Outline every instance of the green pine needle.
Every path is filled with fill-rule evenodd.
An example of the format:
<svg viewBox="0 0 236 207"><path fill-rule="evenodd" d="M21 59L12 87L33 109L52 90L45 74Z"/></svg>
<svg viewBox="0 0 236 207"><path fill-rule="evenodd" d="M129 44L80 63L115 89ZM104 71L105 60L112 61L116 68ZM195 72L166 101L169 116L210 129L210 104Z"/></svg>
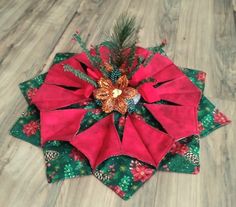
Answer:
<svg viewBox="0 0 236 207"><path fill-rule="evenodd" d="M108 71L105 69L105 67L100 64L102 62L99 49L100 47L100 45L96 45L95 47L96 55L100 60L99 59L99 64L97 68L98 68L103 75L103 76L108 77L109 75Z"/></svg>
<svg viewBox="0 0 236 207"><path fill-rule="evenodd" d="M138 40L138 36L139 28L136 24L136 20L135 17L129 16L128 13L123 13L117 20L114 25L111 32L109 42L111 49L113 61L114 61L117 67L120 67L126 58L128 58L123 55L124 49L130 48L136 44Z"/></svg>
<svg viewBox="0 0 236 207"><path fill-rule="evenodd" d="M150 77L151 78L147 78L141 81L138 85L138 87L139 87L145 83L148 83L153 82L153 84L156 80L154 78Z"/></svg>
<svg viewBox="0 0 236 207"><path fill-rule="evenodd" d="M150 54L144 62L143 65L146 66L147 66L152 59L154 57L155 53L151 53L153 54Z"/></svg>
<svg viewBox="0 0 236 207"><path fill-rule="evenodd" d="M106 77L108 77L109 74L108 73L104 67L102 66L101 65L102 60L100 56L99 47L99 45L95 46L96 56L92 56L90 53L90 51L86 48L86 44L85 43L82 39L80 35L77 32L75 35L74 33L74 38L77 40L83 50L86 54L88 58L94 67L95 67L100 70L102 74Z"/></svg>
<svg viewBox="0 0 236 207"><path fill-rule="evenodd" d="M160 45L152 47L150 47L147 49L153 52L153 53L157 53L161 54L165 56L167 56L163 48L164 48L164 45L160 44Z"/></svg>
<svg viewBox="0 0 236 207"><path fill-rule="evenodd" d="M83 50L86 54L88 58L89 59L93 66L98 67L101 61L100 57L98 56L93 56L91 55L89 50L87 48L85 43L82 39L80 35L77 33L76 32L73 36L77 41L80 45Z"/></svg>
<svg viewBox="0 0 236 207"><path fill-rule="evenodd" d="M72 67L69 65L64 65L64 71L67 71L72 73L76 76L85 81L91 84L95 87L97 88L98 86L95 80L94 80L90 77L84 73L78 70L76 70Z"/></svg>

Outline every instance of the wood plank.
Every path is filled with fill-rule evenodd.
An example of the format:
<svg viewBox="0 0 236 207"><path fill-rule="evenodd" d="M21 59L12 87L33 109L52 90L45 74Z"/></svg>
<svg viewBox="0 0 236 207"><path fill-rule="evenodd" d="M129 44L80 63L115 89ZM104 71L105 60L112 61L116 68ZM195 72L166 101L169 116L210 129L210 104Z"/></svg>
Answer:
<svg viewBox="0 0 236 207"><path fill-rule="evenodd" d="M216 98L210 99L216 104L218 108L222 110L231 117L232 123L228 126L220 129L211 134L207 137L202 140L201 145L201 166L202 166L200 174L200 188L198 192L195 192L200 194L200 206L204 207L213 206L220 207L222 206L227 207L231 207L235 206L236 196L236 176L235 172L236 168L234 163L236 163L236 155L235 151L236 141L236 135L235 131L236 123L235 117L236 111L236 105L235 101L228 101Z"/></svg>
<svg viewBox="0 0 236 207"><path fill-rule="evenodd" d="M201 69L207 72L207 82L208 86L206 89L206 94L220 98L225 98L235 100L236 86L236 55L235 51L236 47L236 36L235 25L231 1L222 1L200 1L196 2L188 1L183 1L183 10L181 13L181 19L178 28L178 38L176 51L175 62L184 66Z"/></svg>
<svg viewBox="0 0 236 207"><path fill-rule="evenodd" d="M75 0L63 1L51 1L45 0L43 1L10 1L7 4L0 2L6 6L1 9L1 23L0 42L0 95L1 99L0 106L0 134L1 138L0 153L1 157L0 162L0 182L2 187L0 189L0 202L1 206L45 206L47 203L50 207L55 201L56 195L60 188L60 183L53 185L48 185L45 179L45 171L43 158L41 150L34 147L28 144L15 139L8 135L8 131L19 115L26 107L26 103L18 88L18 83L26 80L41 72L42 66L54 48L79 6L80 2ZM48 192L54 192L52 195Z"/></svg>
<svg viewBox="0 0 236 207"><path fill-rule="evenodd" d="M23 98L19 90L17 90L19 83L32 77L36 74L40 73L45 62L53 49L70 21L74 15L79 4L76 0L66 1L57 1L53 3L50 1L37 1L37 4L30 5L26 10L28 11L19 19L13 25L12 29L8 31L0 41L0 52L1 56L0 67L0 78L1 82L0 91L0 96L4 99L6 96L5 101L1 101L0 106L0 114L1 112L0 121L1 125L0 127L1 131L7 132L8 126L12 125L13 120L9 122L9 113L15 113L19 114L25 106L23 108ZM1 139L1 144L4 139ZM8 110L4 109L8 108Z"/></svg>

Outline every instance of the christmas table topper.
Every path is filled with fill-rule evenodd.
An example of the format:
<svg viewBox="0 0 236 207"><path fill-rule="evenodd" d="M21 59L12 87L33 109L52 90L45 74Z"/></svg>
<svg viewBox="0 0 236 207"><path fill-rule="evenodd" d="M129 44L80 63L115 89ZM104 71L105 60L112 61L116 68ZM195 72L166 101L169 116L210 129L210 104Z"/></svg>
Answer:
<svg viewBox="0 0 236 207"><path fill-rule="evenodd" d="M79 33L74 34L74 39L78 41L84 52L76 54L72 53L57 53L52 65L48 72L20 84L20 88L29 105L27 111L19 118L10 131L13 136L42 148L45 159L47 180L51 183L64 179L87 175L93 175L124 199L129 199L156 171L164 171L196 174L200 171L199 154L199 138L203 137L220 127L230 123L226 116L217 109L203 94L206 74L201 71L176 66L166 55L163 49L164 44L148 48L137 46L138 29L134 17L130 17L126 14L122 14L115 23L109 38L100 44L87 49Z"/></svg>

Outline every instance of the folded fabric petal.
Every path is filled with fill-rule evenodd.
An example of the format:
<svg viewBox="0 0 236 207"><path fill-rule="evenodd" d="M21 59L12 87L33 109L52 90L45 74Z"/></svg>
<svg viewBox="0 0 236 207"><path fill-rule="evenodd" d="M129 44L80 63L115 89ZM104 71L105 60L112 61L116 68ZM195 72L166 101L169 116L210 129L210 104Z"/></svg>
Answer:
<svg viewBox="0 0 236 207"><path fill-rule="evenodd" d="M151 126L144 121L138 119L134 116L128 116L126 121L122 143L125 154L138 159L142 161L157 167L162 159L170 149L174 141L170 136L163 132Z"/></svg>
<svg viewBox="0 0 236 207"><path fill-rule="evenodd" d="M130 66L129 64L130 69L129 67L129 72L131 72L137 65L139 61L137 60L140 58L142 58L144 60L149 57L152 53L151 51L141 47L136 47L135 54L133 61L133 62ZM125 52L125 56L129 57L131 53L132 52L130 48L127 48Z"/></svg>
<svg viewBox="0 0 236 207"><path fill-rule="evenodd" d="M155 54L148 64L145 66L142 65L138 70L133 76L129 84L136 85L141 81L150 77L155 78L155 76L163 70L167 69L168 67L170 68L174 68L173 63L173 62L166 57L159 54ZM178 74L172 73L174 74L169 73L165 76L166 78L166 80L170 80L174 78L175 76L179 74L179 72L175 72Z"/></svg>
<svg viewBox="0 0 236 207"><path fill-rule="evenodd" d="M36 94L32 99L32 103L35 104L40 111L47 111L54 110L60 108L65 107L69 105L77 103L86 98L83 92L81 91L74 91L68 90L58 86L54 85L43 84L39 89Z"/></svg>
<svg viewBox="0 0 236 207"><path fill-rule="evenodd" d="M180 105L187 106L194 106L194 107L198 106L201 96L201 91L184 75L180 77L178 77L178 78L164 83L158 87L154 87L155 83L146 83L142 84L139 88L139 92L142 96L147 102L152 103L156 101L163 100L169 101Z"/></svg>
<svg viewBox="0 0 236 207"><path fill-rule="evenodd" d="M102 76L101 72L97 70L93 70L89 68L87 68L87 74L91 77L96 80L99 80Z"/></svg>
<svg viewBox="0 0 236 207"><path fill-rule="evenodd" d="M170 149L173 143L173 139L169 136L159 130L152 127L143 121L139 120L133 116L131 118L128 115L124 131L122 142L121 142L118 134L116 129L114 125L113 115L111 114L106 117L98 122L88 129L77 135L72 138L71 143L73 145L87 157L91 165L92 169L94 169L105 160L114 156L123 155L127 155L147 163L156 167L157 167L161 160L166 154Z"/></svg>
<svg viewBox="0 0 236 207"><path fill-rule="evenodd" d="M155 79L157 83L161 83L176 79L180 77L185 76L183 72L174 64L173 63L169 65L161 70L157 73L151 77ZM163 57L165 58L164 55Z"/></svg>
<svg viewBox="0 0 236 207"><path fill-rule="evenodd" d="M85 52L81 52L83 53L76 54L74 57L76 60L82 63L88 67L92 69L95 69L93 65L92 65Z"/></svg>
<svg viewBox="0 0 236 207"><path fill-rule="evenodd" d="M95 124L86 130L73 137L70 143L73 145L88 158L89 162L93 170L94 169L102 162L110 157L120 155L121 153L121 144L119 138L119 136L115 128L113 121L113 114L111 114L99 121Z"/></svg>
<svg viewBox="0 0 236 207"><path fill-rule="evenodd" d="M197 111L197 107L183 106L164 105L162 104L144 104L145 106L160 123L170 136L177 140L193 135L195 135L199 134L198 128Z"/></svg>
<svg viewBox="0 0 236 207"><path fill-rule="evenodd" d="M96 70L95 71L87 67L85 72L83 68L82 69L81 63L78 58L76 60L76 56L74 56L70 58L52 66L49 71L45 80L46 85L47 84L51 84L59 86L67 87L80 88L82 90L76 93L77 94L84 94L84 97L87 98L91 95L94 88L92 85L85 81L75 76L73 73L64 71L64 65L68 64L68 65L72 66L75 70L78 70L84 73L90 72L91 75L92 73L98 77L99 77L100 73Z"/></svg>
<svg viewBox="0 0 236 207"><path fill-rule="evenodd" d="M86 83L86 86L88 83L77 77L73 74L69 72L65 72L64 69L64 65L68 65L67 64L74 68L76 70L78 70L82 72L85 72L81 65L79 61L75 58L77 56L74 56L70 58L52 66L49 71L45 80L45 83L50 84L60 85L63 86L79 88L83 87Z"/></svg>
<svg viewBox="0 0 236 207"><path fill-rule="evenodd" d="M65 110L59 110L44 112L40 111L40 116L41 122L40 120L41 134L41 144L43 145L48 141L52 140L69 141L75 135L77 131L80 127L80 124L87 110L83 109L67 109Z"/></svg>

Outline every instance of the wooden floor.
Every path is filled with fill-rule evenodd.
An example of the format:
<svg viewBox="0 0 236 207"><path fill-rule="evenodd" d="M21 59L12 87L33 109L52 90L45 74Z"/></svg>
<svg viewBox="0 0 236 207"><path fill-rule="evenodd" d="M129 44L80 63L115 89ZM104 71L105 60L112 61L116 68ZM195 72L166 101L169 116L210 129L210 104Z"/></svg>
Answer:
<svg viewBox="0 0 236 207"><path fill-rule="evenodd" d="M0 0L0 142L0 207L7 207L76 207L194 207L232 207L236 205L236 0L106 0ZM80 30L88 45L97 43L105 38L105 33L119 14L127 10L138 17L142 25L140 36L140 45L145 46L152 46L166 38L168 42L166 49L168 54L178 65L201 69L207 72L207 84L205 94L233 121L230 125L220 129L201 141L201 173L195 176L183 174L165 173L158 173L128 201L124 201L92 176L68 180L54 184L47 184L42 151L31 145L13 138L8 133L9 129L27 105L18 88L19 83L47 70L55 53L72 51L77 52L81 51L78 46L70 41L72 35L76 29Z"/></svg>

